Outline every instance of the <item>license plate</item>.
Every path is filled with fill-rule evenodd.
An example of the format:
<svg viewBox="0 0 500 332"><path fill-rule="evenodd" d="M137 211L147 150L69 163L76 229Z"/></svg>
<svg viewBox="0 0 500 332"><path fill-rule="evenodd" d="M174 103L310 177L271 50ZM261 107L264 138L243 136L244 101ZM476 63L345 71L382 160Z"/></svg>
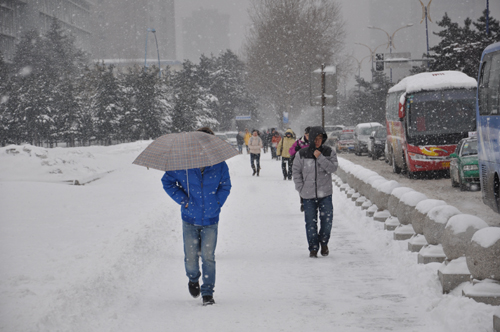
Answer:
<svg viewBox="0 0 500 332"><path fill-rule="evenodd" d="M449 161L447 162L442 162L441 165L443 168L449 168L450 166L450 162Z"/></svg>

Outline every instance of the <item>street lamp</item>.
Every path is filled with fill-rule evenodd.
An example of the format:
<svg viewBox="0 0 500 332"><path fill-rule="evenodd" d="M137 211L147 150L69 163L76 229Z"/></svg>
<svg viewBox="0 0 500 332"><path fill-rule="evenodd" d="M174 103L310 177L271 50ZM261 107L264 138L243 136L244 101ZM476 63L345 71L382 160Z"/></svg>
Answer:
<svg viewBox="0 0 500 332"><path fill-rule="evenodd" d="M489 0L486 0L486 33L489 37L490 32L489 31Z"/></svg>
<svg viewBox="0 0 500 332"><path fill-rule="evenodd" d="M156 34L156 30L153 28L148 28L147 30L145 46L145 64L144 66L146 71L147 65L147 46L148 36L148 32L152 32L155 38L156 45L157 51L158 60L159 72L159 76L161 79L161 72L160 59L158 45Z"/></svg>
<svg viewBox="0 0 500 332"><path fill-rule="evenodd" d="M429 44L428 25L428 20L432 22L432 20L430 16L430 7L432 0L430 0L427 6L424 5L421 0L419 0L420 3L422 7L422 18L420 22L421 25L424 19L425 19L426 28L426 32L427 52L427 59L429 56ZM429 66L429 62L427 62L428 67Z"/></svg>
<svg viewBox="0 0 500 332"><path fill-rule="evenodd" d="M371 47L365 44L359 43L355 43L355 44L363 46L368 48L370 52L370 56L372 64L372 71L371 69L372 75L372 82L373 80L373 73L374 69L373 66L376 50L381 46L387 45L385 43L380 45L379 45L372 50Z"/></svg>
<svg viewBox="0 0 500 332"><path fill-rule="evenodd" d="M392 48L396 49L395 45L394 44L394 39L395 35L399 30L413 26L412 22L395 30L392 34L392 35L388 33L388 32L381 28L370 26L367 27L370 29L380 30L387 34L388 39L387 48L390 48L390 52L392 55ZM390 81L392 84L392 67L390 70Z"/></svg>

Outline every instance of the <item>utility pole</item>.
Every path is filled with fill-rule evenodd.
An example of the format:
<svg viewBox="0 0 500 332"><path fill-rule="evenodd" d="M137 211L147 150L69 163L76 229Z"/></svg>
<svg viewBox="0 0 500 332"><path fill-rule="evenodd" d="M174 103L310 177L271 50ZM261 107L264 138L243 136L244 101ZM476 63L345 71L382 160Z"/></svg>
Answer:
<svg viewBox="0 0 500 332"><path fill-rule="evenodd" d="M321 97L322 105L322 125L323 129L325 125L325 114L326 98L325 94L326 90L326 77L325 70L325 66L324 62L321 66L321 87L322 93Z"/></svg>

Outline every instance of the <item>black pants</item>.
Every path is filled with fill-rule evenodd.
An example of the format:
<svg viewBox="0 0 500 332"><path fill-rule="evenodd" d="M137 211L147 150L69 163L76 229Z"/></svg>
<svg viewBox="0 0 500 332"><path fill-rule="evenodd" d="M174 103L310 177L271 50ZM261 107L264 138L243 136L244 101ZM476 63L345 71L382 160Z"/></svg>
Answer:
<svg viewBox="0 0 500 332"><path fill-rule="evenodd" d="M281 163L284 178L292 179L292 170L293 160L292 158L288 158L282 157L282 165ZM287 162L288 164L288 172L287 169Z"/></svg>
<svg viewBox="0 0 500 332"><path fill-rule="evenodd" d="M250 156L251 157L250 160L251 166L253 170L259 170L260 168L260 154L255 154L251 153ZM256 167L254 163L254 162L256 162Z"/></svg>

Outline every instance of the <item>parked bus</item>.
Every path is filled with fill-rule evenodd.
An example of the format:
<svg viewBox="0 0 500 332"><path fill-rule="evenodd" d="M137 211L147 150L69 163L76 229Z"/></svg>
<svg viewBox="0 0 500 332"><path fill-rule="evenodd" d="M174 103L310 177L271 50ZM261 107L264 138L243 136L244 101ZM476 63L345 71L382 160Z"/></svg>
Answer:
<svg viewBox="0 0 500 332"><path fill-rule="evenodd" d="M480 65L478 80L478 89L476 117L477 121L478 155L478 161L480 173L480 178L483 202L499 214L500 212L500 43L496 43L487 47L483 52Z"/></svg>
<svg viewBox="0 0 500 332"><path fill-rule="evenodd" d="M430 171L449 171L450 160L449 155L454 152L457 144L463 138L468 137L468 133L475 130L476 126L475 113L475 104L477 84L476 80L461 72L455 71L421 73L405 78L389 90L386 102L386 117L388 157L394 173L405 172L411 179L417 172Z"/></svg>

